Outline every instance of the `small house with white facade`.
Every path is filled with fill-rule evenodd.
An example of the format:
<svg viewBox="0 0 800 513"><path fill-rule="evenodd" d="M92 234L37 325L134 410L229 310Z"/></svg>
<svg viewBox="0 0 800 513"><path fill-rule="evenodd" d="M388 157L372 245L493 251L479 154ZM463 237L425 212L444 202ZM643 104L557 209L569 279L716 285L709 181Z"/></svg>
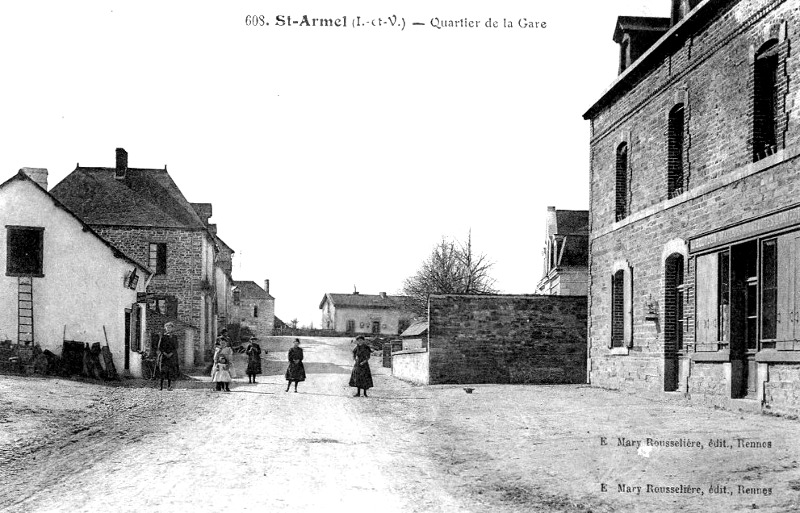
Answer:
<svg viewBox="0 0 800 513"><path fill-rule="evenodd" d="M142 376L142 354L146 309L137 302L137 294L143 294L152 273L147 267L133 260L107 241L47 192L47 170L26 168L0 185L0 263L6 268L0 275L0 340L26 347L37 345L42 349L61 355L64 339L108 345L118 372L135 376Z"/></svg>

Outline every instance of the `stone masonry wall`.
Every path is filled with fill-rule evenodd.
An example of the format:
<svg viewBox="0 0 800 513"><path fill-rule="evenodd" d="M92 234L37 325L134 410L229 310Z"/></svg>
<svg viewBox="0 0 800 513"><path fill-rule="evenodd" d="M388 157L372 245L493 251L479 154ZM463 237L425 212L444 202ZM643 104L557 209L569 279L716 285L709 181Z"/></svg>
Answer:
<svg viewBox="0 0 800 513"><path fill-rule="evenodd" d="M175 296L178 300L178 318L182 321L197 327L197 343L199 343L199 331L202 327L201 311L203 307L203 293L201 289L202 267L202 248L203 232L171 229L154 228L94 226L94 230L111 243L133 259L147 266L149 261L149 243L167 243L167 274L153 276L148 288L148 292L168 294Z"/></svg>
<svg viewBox="0 0 800 513"><path fill-rule="evenodd" d="M586 379L586 298L573 296L493 296L433 295L429 302L430 384L449 383L584 383Z"/></svg>

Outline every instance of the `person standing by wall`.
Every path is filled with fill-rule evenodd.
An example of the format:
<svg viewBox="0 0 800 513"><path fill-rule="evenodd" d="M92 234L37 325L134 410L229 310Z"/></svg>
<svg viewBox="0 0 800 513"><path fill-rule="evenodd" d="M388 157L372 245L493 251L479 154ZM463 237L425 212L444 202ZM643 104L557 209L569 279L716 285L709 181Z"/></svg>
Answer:
<svg viewBox="0 0 800 513"><path fill-rule="evenodd" d="M293 343L293 347L289 350L288 355L289 365L286 371L285 377L287 381L287 387L286 392L288 392L293 381L294 382L295 392L297 392L297 386L300 381L305 381L306 376L303 361L303 351L300 345L300 341L296 338Z"/></svg>
<svg viewBox="0 0 800 513"><path fill-rule="evenodd" d="M371 349L366 343L364 336L358 336L356 339L357 345L353 350L354 366L350 378L349 387L357 387L357 392L353 397L360 397L362 388L364 392L364 397L367 397L367 390L373 387L373 382L371 372L368 361L371 355Z"/></svg>
<svg viewBox="0 0 800 513"><path fill-rule="evenodd" d="M177 338L174 332L174 323L168 321L164 326L164 332L159 339L157 351L158 365L160 373L160 389L163 390L164 381L166 378L168 390L172 390L171 383L172 377L177 378L179 374L178 360L177 355L178 343Z"/></svg>
<svg viewBox="0 0 800 513"><path fill-rule="evenodd" d="M246 371L250 383L256 383L256 375L262 373L261 350L260 346L257 342L256 337L252 337L245 351L248 357L248 363Z"/></svg>

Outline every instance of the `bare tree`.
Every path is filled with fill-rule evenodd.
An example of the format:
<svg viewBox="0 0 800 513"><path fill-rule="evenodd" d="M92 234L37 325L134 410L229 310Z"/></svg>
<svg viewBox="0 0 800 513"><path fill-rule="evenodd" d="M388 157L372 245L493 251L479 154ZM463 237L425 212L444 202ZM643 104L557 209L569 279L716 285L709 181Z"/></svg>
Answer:
<svg viewBox="0 0 800 513"><path fill-rule="evenodd" d="M402 293L410 298L411 308L421 315L426 311L429 294L488 294L497 292L494 288L495 280L489 275L493 264L485 254L475 254L471 242L471 230L465 243L448 239L444 237L433 249L430 255L422 264L415 274L405 280Z"/></svg>

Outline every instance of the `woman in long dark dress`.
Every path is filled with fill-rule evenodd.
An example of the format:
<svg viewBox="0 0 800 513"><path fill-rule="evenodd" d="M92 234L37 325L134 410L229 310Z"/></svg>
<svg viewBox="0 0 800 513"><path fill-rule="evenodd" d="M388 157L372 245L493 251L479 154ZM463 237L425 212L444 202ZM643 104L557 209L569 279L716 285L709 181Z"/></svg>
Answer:
<svg viewBox="0 0 800 513"><path fill-rule="evenodd" d="M172 390L171 381L173 377L177 379L179 372L178 360L177 356L178 344L177 338L174 332L174 325L171 321L164 324L164 334L160 337L157 348L160 376L160 389L163 390L164 386L164 379L166 379L168 390Z"/></svg>
<svg viewBox="0 0 800 513"><path fill-rule="evenodd" d="M354 366L351 375L349 386L357 388L357 392L353 397L360 397L362 388L364 392L364 397L367 397L367 389L374 387L371 372L368 361L371 355L371 348L367 345L363 335L356 338L357 344L353 350Z"/></svg>
<svg viewBox="0 0 800 513"><path fill-rule="evenodd" d="M299 346L300 342L299 339L295 339L293 347L289 350L288 355L289 365L286 372L285 377L287 381L287 387L286 392L288 392L293 381L294 383L294 391L297 392L297 384L301 381L305 381L306 376L303 361L303 350Z"/></svg>
<svg viewBox="0 0 800 513"><path fill-rule="evenodd" d="M252 337L245 351L248 357L248 363L246 371L250 383L256 383L256 375L262 373L261 350L260 345L256 342L256 338Z"/></svg>

